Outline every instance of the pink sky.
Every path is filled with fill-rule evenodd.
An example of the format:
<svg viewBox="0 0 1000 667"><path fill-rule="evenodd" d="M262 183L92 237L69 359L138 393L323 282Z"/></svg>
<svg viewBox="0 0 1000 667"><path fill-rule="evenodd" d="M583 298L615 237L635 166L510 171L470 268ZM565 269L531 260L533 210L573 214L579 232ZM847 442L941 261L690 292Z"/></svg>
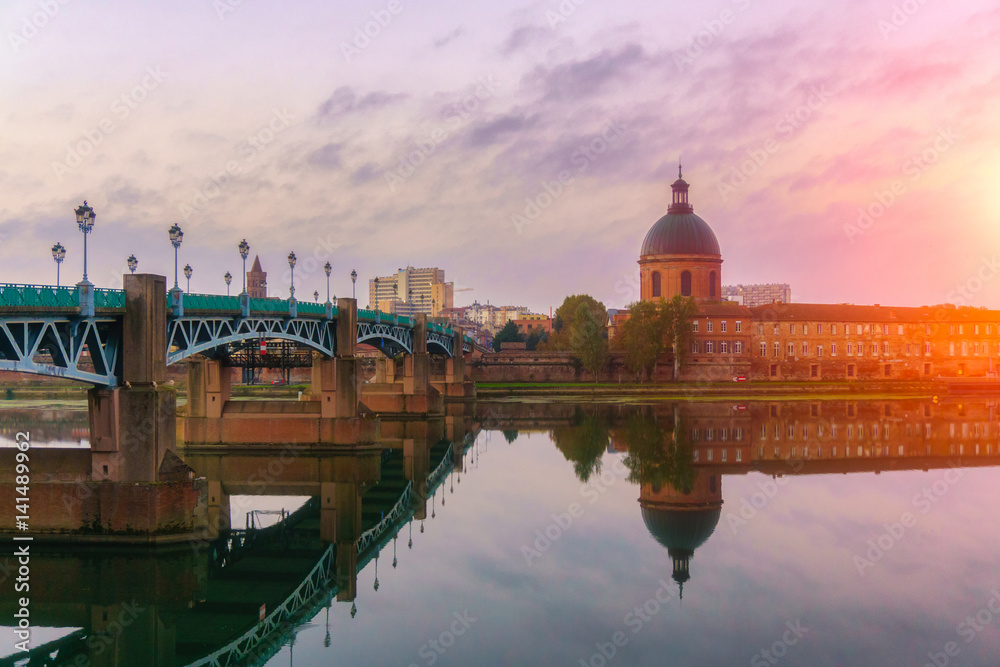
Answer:
<svg viewBox="0 0 1000 667"><path fill-rule="evenodd" d="M82 243L71 212L86 198L99 214L89 247L91 280L103 287L119 286L126 255L136 253L141 271L173 273L166 228L178 222L186 231L180 262L193 265L192 291L224 293L223 273L241 271L236 246L244 236L260 254L272 289L284 284L285 254L297 251L297 294L326 293L320 264L334 264L334 293L349 294L351 268L365 280L407 265L443 267L467 300L523 304L545 312L569 294L587 292L617 308L636 297L637 252L648 227L665 212L678 158L683 159L695 210L713 227L723 249L723 283L790 282L795 301L917 305L950 301L1000 307L999 259L1000 161L997 101L1000 97L1000 13L987 2L811 4L741 0L699 4L577 1L500 4L398 1L281 3L270 0L187 0L155 3L10 0L0 13L0 282L52 283L56 276L48 248L58 240L69 249L63 279L75 283L82 267Z"/></svg>

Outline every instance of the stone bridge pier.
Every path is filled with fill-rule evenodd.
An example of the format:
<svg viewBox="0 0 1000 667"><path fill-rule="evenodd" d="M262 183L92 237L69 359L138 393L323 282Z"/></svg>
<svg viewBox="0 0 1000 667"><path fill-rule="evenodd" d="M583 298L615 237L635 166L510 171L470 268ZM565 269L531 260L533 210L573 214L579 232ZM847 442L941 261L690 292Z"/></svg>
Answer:
<svg viewBox="0 0 1000 667"><path fill-rule="evenodd" d="M445 372L443 376L432 376L431 385L441 394L449 399L472 399L476 398L475 384L471 381L463 350L464 340L464 333L461 327L454 326L453 356L445 360Z"/></svg>
<svg viewBox="0 0 1000 667"><path fill-rule="evenodd" d="M427 415L443 413L444 405L443 398L439 391L432 386L430 379L430 359L427 349L427 323L425 314L417 314L413 319L413 352L404 356L402 377L397 375L394 359L379 360L376 365L376 375L375 382L363 385L361 401L366 408L374 413Z"/></svg>

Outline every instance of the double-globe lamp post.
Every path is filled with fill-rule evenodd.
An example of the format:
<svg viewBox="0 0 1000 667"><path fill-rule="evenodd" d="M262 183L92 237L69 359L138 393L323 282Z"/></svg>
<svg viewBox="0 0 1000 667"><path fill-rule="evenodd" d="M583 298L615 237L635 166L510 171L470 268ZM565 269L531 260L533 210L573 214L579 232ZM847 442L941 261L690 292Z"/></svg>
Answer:
<svg viewBox="0 0 1000 667"><path fill-rule="evenodd" d="M178 250L182 242L183 236L183 232L177 223L175 224L168 230L170 241L175 251L175 284L172 291L180 291L178 281Z"/></svg>
<svg viewBox="0 0 1000 667"><path fill-rule="evenodd" d="M352 282L352 298L356 299L356 294L355 287L358 274L357 274L356 270L352 270L351 274L350 274Z"/></svg>
<svg viewBox="0 0 1000 667"><path fill-rule="evenodd" d="M127 266L133 276L138 266L138 261L134 254L131 254L127 259Z"/></svg>
<svg viewBox="0 0 1000 667"><path fill-rule="evenodd" d="M297 258L293 250L287 257L291 272L290 285L290 299L294 300L295 289L294 286L294 269L297 262Z"/></svg>
<svg viewBox="0 0 1000 667"><path fill-rule="evenodd" d="M66 255L66 249L61 243L57 242L51 249L53 259L57 265L57 289L60 285L60 272L61 264L64 260Z"/></svg>
<svg viewBox="0 0 1000 667"><path fill-rule="evenodd" d="M332 265L328 260L324 266L324 270L327 280L327 303L331 303L330 294L330 278L332 270Z"/></svg>
<svg viewBox="0 0 1000 667"><path fill-rule="evenodd" d="M93 209L88 206L86 199L82 206L75 210L76 218L79 228L84 234L83 274L83 279L81 284L89 284L87 273L87 237L93 228L96 215Z"/></svg>
<svg viewBox="0 0 1000 667"><path fill-rule="evenodd" d="M247 274L246 269L246 262L250 249L250 247L245 238L240 243L238 247L243 263L243 294L247 293L247 287L246 278Z"/></svg>
<svg viewBox="0 0 1000 667"><path fill-rule="evenodd" d="M193 270L190 264L186 264L183 271L187 281L187 288L186 292L190 294L190 279L193 273Z"/></svg>
<svg viewBox="0 0 1000 667"><path fill-rule="evenodd" d="M230 296L230 285L232 281L232 275L228 270L224 275L224 279L227 286L227 297Z"/></svg>

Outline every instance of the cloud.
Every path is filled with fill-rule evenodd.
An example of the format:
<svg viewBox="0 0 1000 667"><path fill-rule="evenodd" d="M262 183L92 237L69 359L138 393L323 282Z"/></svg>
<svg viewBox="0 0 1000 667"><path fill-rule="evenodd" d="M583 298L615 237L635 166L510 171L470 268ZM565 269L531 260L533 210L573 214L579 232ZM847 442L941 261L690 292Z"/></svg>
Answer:
<svg viewBox="0 0 1000 667"><path fill-rule="evenodd" d="M539 66L525 77L524 83L540 88L544 97L548 99L577 101L594 97L603 92L605 85L614 82L624 83L638 66L649 61L643 47L633 43L616 50L606 49L591 57L561 64L551 67Z"/></svg>
<svg viewBox="0 0 1000 667"><path fill-rule="evenodd" d="M342 165L342 160L341 153L343 148L343 144L332 143L328 143L310 154L307 161L312 166L327 170L332 170L339 169Z"/></svg>
<svg viewBox="0 0 1000 667"><path fill-rule="evenodd" d="M524 26L513 29L504 41L499 50L502 56L510 56L519 51L551 38L553 33L552 29L539 26Z"/></svg>
<svg viewBox="0 0 1000 667"><path fill-rule="evenodd" d="M379 110L408 97L406 93L390 93L383 91L375 91L359 97L353 88L345 85L336 89L331 96L318 107L317 115L320 120L333 119L340 116L354 112L371 111Z"/></svg>
<svg viewBox="0 0 1000 667"><path fill-rule="evenodd" d="M442 48L459 37L466 33L464 26L459 26L440 39L435 40L433 44L435 48Z"/></svg>

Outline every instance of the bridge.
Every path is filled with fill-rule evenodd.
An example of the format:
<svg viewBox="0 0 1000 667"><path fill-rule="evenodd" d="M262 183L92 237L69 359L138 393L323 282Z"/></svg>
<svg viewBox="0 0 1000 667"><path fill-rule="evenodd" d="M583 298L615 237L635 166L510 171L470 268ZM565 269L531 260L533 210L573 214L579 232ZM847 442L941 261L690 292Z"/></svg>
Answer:
<svg viewBox="0 0 1000 667"><path fill-rule="evenodd" d="M38 285L0 284L0 370L60 377L113 389L123 383L127 301L127 290L93 289L89 295L81 294L81 288ZM337 331L342 312L355 307L354 299L338 299L336 304L299 302L293 299L253 298L246 294L234 296L174 293L164 298L163 339L165 362L169 365L200 353L216 358L228 357L235 343L248 340L288 340L330 357L337 356ZM427 352L454 358L457 344L461 346L459 354L472 352L476 341L448 326L411 317L391 315L371 310L356 310L356 316L342 319L353 324L357 343L370 343L389 357L415 353L414 330L422 326L425 330ZM138 284L143 284L142 274L128 277Z"/></svg>

